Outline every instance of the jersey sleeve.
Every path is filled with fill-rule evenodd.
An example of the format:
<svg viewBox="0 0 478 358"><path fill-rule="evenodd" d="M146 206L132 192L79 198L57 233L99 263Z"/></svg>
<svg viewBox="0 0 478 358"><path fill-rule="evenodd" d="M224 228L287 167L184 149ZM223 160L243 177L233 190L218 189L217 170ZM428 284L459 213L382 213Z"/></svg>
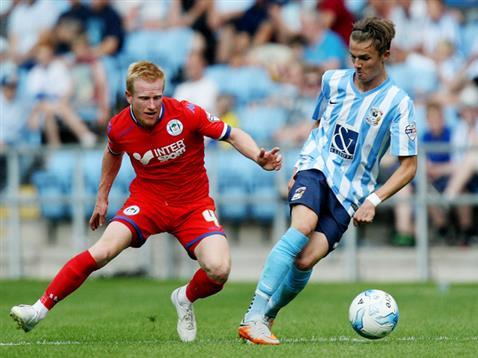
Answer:
<svg viewBox="0 0 478 358"><path fill-rule="evenodd" d="M199 134L200 133L204 136L217 140L225 140L229 138L231 131L231 127L216 116L209 113L200 107L187 103L187 110L193 113L189 114L195 117L195 121L198 125Z"/></svg>
<svg viewBox="0 0 478 358"><path fill-rule="evenodd" d="M108 124L107 131L108 145L108 149L111 154L116 156L120 155L124 152L123 151L119 143L115 140L114 119L114 117Z"/></svg>
<svg viewBox="0 0 478 358"><path fill-rule="evenodd" d="M324 73L322 77L321 90L319 94L314 112L312 116L312 119L316 121L320 119L326 108L329 95L328 86L328 81L331 77L331 73L332 72L328 71Z"/></svg>
<svg viewBox="0 0 478 358"><path fill-rule="evenodd" d="M391 133L390 153L394 156L408 156L417 155L417 135L414 106L412 100L407 96L401 100L397 107L390 129Z"/></svg>

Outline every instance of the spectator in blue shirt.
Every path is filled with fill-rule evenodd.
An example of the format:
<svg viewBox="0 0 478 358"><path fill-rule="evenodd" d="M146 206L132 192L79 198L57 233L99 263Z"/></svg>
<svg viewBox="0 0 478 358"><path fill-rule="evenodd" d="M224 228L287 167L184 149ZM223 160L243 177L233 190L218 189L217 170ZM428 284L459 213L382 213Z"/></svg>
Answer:
<svg viewBox="0 0 478 358"><path fill-rule="evenodd" d="M314 12L303 12L301 18L302 25L301 34L306 40L306 45L303 54L303 59L307 64L320 66L324 70L346 67L347 50L340 36L326 28L319 14Z"/></svg>

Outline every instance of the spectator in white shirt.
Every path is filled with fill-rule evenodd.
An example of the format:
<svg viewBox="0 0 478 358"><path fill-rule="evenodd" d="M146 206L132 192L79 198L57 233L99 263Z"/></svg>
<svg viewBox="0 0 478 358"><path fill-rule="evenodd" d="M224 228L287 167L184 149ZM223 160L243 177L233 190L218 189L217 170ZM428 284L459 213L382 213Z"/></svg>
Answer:
<svg viewBox="0 0 478 358"><path fill-rule="evenodd" d="M216 110L216 105L218 93L218 88L216 83L212 80L204 76L206 61L201 51L192 51L189 55L185 67L185 73L187 80L176 87L173 97L179 100L187 100L200 106L210 113L214 114Z"/></svg>
<svg viewBox="0 0 478 358"><path fill-rule="evenodd" d="M96 143L96 137L89 129L73 109L70 102L71 96L72 83L68 68L64 62L54 56L54 47L52 43L47 41L43 41L36 46L35 56L37 64L32 68L27 77L26 88L27 94L34 100L34 105L29 122L32 128L39 128L44 120L45 132L48 144L55 147L61 144L59 129L57 119L61 119L79 140L83 146L90 147Z"/></svg>
<svg viewBox="0 0 478 358"><path fill-rule="evenodd" d="M22 64L32 60L35 44L52 29L59 15L60 10L53 1L45 0L21 0L13 9L9 17L7 25L7 34L10 47L11 53L17 64Z"/></svg>

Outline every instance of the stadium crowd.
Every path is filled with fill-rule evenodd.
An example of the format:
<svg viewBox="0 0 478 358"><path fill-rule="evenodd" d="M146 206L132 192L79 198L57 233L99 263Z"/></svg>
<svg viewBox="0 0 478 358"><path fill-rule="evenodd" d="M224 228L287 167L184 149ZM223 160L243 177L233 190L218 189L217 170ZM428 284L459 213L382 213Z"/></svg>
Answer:
<svg viewBox="0 0 478 358"><path fill-rule="evenodd" d="M426 169L431 188L451 198L463 192L478 193L478 151L468 150L478 142L478 0L160 0L2 0L0 7L0 97L1 119L0 141L2 173L6 173L6 155L8 149L20 146L43 146L59 149L66 143L77 143L86 148L98 147L105 138L104 132L110 116L125 106L123 73L131 62L143 59L154 61L168 74L165 95L190 101L217 115L233 126L244 127L263 145L276 144L285 150L299 146L308 135L311 117L324 70L350 67L347 44L354 19L366 16L377 16L391 19L395 23L397 32L387 70L394 81L409 94L415 103L417 128L420 144L443 143L452 145L452 152L428 152ZM451 244L469 244L476 233L476 207L461 205L449 212L440 207L430 207L430 217L436 234ZM395 208L395 245L413 245L413 206L404 199ZM383 176L397 166L396 157L383 160ZM24 179L28 182L31 173L38 169L38 162L29 162ZM398 194L405 199L414 193L412 183ZM2 190L6 178L2 175Z"/></svg>

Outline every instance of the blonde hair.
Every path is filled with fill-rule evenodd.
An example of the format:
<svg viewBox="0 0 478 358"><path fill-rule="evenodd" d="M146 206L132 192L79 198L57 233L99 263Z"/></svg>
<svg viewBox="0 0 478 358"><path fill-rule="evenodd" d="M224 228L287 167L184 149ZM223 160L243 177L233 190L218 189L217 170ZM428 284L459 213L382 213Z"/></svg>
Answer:
<svg viewBox="0 0 478 358"><path fill-rule="evenodd" d="M153 63L148 61L139 61L133 63L129 65L127 74L126 85L126 89L130 94L134 93L134 87L133 85L135 80L140 79L144 80L148 82L153 82L159 79L163 80L163 88L164 90L165 79L165 75L162 69Z"/></svg>
<svg viewBox="0 0 478 358"><path fill-rule="evenodd" d="M363 42L371 40L374 47L380 55L383 55L386 51L390 49L391 42L395 35L395 30L393 22L387 19L383 19L378 17L367 17L353 24L353 27L351 35L351 39L357 42Z"/></svg>

